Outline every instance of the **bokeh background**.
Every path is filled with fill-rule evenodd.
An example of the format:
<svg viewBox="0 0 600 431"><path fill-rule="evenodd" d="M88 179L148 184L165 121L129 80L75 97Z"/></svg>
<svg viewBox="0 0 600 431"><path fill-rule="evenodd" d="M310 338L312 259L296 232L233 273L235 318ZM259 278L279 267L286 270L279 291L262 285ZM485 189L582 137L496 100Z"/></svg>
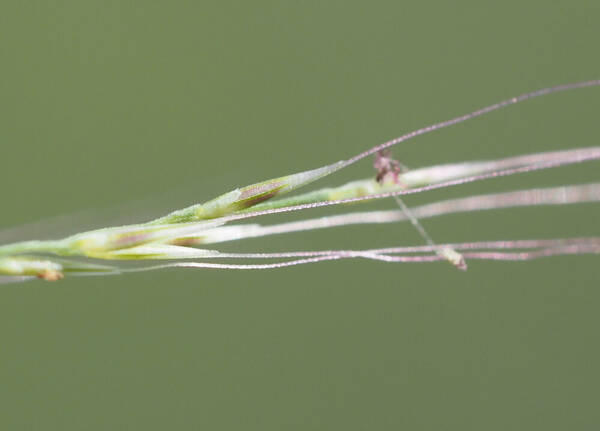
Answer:
<svg viewBox="0 0 600 431"><path fill-rule="evenodd" d="M210 2L72 1L30 2L6 0L0 6L0 137L2 205L0 229L63 215L67 217L2 233L2 242L29 236L50 237L119 220L145 220L164 211L207 199L238 186L331 163L405 132L531 90L562 83L600 77L598 1L409 2L295 1ZM55 284L35 282L0 287L0 428L8 430L143 429L281 430L353 429L597 429L600 375L598 257L558 257L529 263L471 262L470 271L462 273L447 264L396 265L364 261L334 262L274 271L236 272L179 269L112 277L71 278ZM411 167L598 144L600 90L593 88L544 97L401 145L394 153ZM582 205L562 208L521 209L429 219L424 223L437 242L598 235L598 205ZM356 227L223 245L222 250L267 251L421 244L410 225ZM526 187L598 181L597 163L479 183L407 198L409 206L448 197ZM315 186L371 175L370 163L365 162ZM355 208L393 208L393 202L380 202ZM338 212L338 208L304 213L305 217ZM290 220L290 216L265 218L263 222Z"/></svg>

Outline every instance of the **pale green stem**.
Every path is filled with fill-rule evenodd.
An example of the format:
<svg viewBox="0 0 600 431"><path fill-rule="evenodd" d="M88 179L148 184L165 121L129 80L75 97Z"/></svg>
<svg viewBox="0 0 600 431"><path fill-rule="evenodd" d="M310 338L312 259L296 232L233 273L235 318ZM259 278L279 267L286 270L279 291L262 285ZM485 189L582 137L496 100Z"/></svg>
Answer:
<svg viewBox="0 0 600 431"><path fill-rule="evenodd" d="M588 184L524 190L494 194L478 195L455 199L436 202L411 208L413 215L421 219L457 213L517 207L547 205L561 205L594 202L600 202L600 183ZM198 236L193 236L179 238L174 242L189 245L201 245L253 238L276 234L282 234L358 224L375 224L400 222L409 220L407 215L399 210L357 212L296 221L270 225L247 224L224 226L204 231Z"/></svg>

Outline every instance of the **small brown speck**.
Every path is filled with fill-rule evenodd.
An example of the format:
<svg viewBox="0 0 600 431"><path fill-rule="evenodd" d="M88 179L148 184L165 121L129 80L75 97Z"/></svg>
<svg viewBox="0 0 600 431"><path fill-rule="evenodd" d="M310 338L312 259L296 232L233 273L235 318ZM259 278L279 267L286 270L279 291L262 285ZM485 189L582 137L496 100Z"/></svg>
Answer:
<svg viewBox="0 0 600 431"><path fill-rule="evenodd" d="M46 281L57 281L64 278L64 274L62 272L52 269L48 269L38 274L38 278L42 279Z"/></svg>

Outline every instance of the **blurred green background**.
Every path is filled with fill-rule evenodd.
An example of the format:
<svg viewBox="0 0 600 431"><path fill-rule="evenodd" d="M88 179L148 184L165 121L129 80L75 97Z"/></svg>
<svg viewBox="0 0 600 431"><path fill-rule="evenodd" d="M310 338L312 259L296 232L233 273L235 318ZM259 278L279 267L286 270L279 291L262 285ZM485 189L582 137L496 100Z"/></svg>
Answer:
<svg viewBox="0 0 600 431"><path fill-rule="evenodd" d="M599 78L600 6L597 1L410 2L262 1L245 2L3 1L0 7L1 178L3 194L0 229L70 213L68 219L0 237L4 241L29 235L53 237L88 224L99 227L109 223L107 213L122 219L145 220L157 213L210 198L237 186L330 163L405 132L531 90L567 82ZM558 257L529 263L472 262L465 274L446 264L396 265L364 261L334 262L274 271L236 272L179 269L114 277L71 278L55 284L38 282L0 286L0 428L5 430L196 429L228 430L407 429L597 429L600 374L598 257ZM600 90L593 88L544 97L401 145L394 152L409 167L599 144ZM562 208L518 209L426 220L425 225L437 242L597 235L598 205L582 205ZM266 251L421 244L410 225L362 226L224 245L223 250ZM598 165L591 164L497 180L407 198L409 205L473 193L598 180ZM371 175L370 163L366 162L318 185ZM390 201L355 208L393 208ZM339 208L303 214L309 216L335 213ZM287 221L291 217L272 217L262 222Z"/></svg>

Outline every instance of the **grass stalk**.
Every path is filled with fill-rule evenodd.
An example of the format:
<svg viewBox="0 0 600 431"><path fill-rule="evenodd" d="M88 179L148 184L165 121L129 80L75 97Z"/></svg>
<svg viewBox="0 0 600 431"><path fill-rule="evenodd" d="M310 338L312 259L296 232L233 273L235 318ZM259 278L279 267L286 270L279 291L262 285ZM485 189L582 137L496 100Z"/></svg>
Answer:
<svg viewBox="0 0 600 431"><path fill-rule="evenodd" d="M542 89L509 99L452 119L419 129L369 149L351 158L308 171L276 178L236 189L208 201L175 211L146 223L106 228L83 232L61 239L45 241L25 241L0 246L0 277L0 281L22 281L35 277L50 281L63 278L65 274L88 275L102 275L163 268L182 267L234 269L270 269L337 259L360 258L390 262L433 262L446 259L459 267L464 266L464 258L499 260L528 260L555 255L600 253L599 239L537 241L527 250L514 252L523 243L516 241L505 242L507 250L491 250L492 246L477 250L458 253L466 243L436 245L418 221L422 218L460 212L530 205L549 205L597 202L600 198L600 183L541 189L534 189L490 195L482 195L434 203L410 209L402 201L401 196L484 180L600 159L600 146L534 154L488 161L475 161L440 165L383 175L383 170L376 177L357 180L335 187L327 187L293 196L280 198L285 194L328 176L363 159L414 137L469 120L507 106L552 93L600 85L600 79ZM196 248L200 245L295 231L307 231L329 227L363 223L384 223L410 220L428 244L422 248L411 248L413 255L401 255L400 248L383 250L335 250L327 252L309 252L271 255L271 258L301 257L295 260L263 264L241 264L192 262L188 259L250 258L250 255L234 254ZM291 212L321 207L370 201L392 197L403 210L347 214L270 226L226 224L264 215ZM162 265L127 269L94 263L91 259L117 261L132 260L143 261L160 259L179 260ZM264 258L265 254L257 253L253 258Z"/></svg>

